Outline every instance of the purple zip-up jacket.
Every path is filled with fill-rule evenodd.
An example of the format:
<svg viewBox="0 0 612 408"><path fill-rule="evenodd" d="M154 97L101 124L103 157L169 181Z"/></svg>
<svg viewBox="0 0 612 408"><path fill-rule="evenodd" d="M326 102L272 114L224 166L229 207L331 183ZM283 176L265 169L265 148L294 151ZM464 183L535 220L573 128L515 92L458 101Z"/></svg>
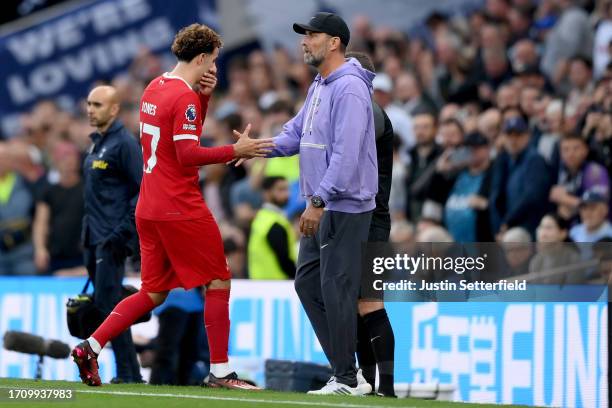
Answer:
<svg viewBox="0 0 612 408"><path fill-rule="evenodd" d="M300 190L304 197L319 196L325 201L327 209L347 213L361 213L375 209L375 197L378 187L378 178L374 126L371 96L373 79L375 74L361 67L358 61L351 58L326 78L317 75L309 90L305 103L296 116L284 125L283 131L273 139L276 145L269 157L300 155Z"/></svg>

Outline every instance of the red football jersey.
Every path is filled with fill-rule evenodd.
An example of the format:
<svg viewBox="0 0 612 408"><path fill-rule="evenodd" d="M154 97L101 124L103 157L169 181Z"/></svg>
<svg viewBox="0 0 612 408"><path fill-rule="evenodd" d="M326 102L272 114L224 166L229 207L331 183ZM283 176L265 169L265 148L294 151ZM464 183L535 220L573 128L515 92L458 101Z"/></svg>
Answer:
<svg viewBox="0 0 612 408"><path fill-rule="evenodd" d="M166 73L152 81L145 90L140 103L140 137L143 153L144 170L136 213L137 217L153 220L182 220L199 218L206 215L207 211L199 185L198 166L185 167L178 162L175 146L175 142L199 144L204 113L199 96L184 79Z"/></svg>

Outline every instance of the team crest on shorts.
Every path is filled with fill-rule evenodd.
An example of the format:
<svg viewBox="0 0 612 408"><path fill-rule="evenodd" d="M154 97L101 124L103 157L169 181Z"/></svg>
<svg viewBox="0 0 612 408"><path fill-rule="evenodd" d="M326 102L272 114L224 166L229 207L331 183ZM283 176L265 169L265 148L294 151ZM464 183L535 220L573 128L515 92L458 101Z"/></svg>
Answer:
<svg viewBox="0 0 612 408"><path fill-rule="evenodd" d="M194 104L189 104L185 113L186 119L191 122L195 121L197 116L196 108Z"/></svg>

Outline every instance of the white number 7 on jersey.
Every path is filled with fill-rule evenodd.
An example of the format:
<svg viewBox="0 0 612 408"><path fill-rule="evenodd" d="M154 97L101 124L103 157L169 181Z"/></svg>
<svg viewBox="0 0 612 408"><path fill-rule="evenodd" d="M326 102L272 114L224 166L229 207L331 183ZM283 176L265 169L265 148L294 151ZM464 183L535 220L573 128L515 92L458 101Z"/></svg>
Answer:
<svg viewBox="0 0 612 408"><path fill-rule="evenodd" d="M144 166L144 173L151 173L153 169L157 163L156 151L160 137L160 128L149 124L140 122L140 132L141 146L143 143L142 139L144 134L152 135L151 144L151 155L147 161ZM143 150L143 157L144 155L144 148Z"/></svg>

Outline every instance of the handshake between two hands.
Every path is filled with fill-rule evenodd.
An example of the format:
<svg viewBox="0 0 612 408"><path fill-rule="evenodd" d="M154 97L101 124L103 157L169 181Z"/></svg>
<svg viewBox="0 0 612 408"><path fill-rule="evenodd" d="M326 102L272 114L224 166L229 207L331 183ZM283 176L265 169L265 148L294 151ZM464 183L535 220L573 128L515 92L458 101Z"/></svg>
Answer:
<svg viewBox="0 0 612 408"><path fill-rule="evenodd" d="M272 138L256 139L249 138L249 134L251 127L250 122L242 133L241 133L236 130L233 130L233 134L237 137L237 141L234 145L235 159L227 163L228 164L234 163L236 167L241 165L246 160L256 157L266 157L272 150L276 146Z"/></svg>

